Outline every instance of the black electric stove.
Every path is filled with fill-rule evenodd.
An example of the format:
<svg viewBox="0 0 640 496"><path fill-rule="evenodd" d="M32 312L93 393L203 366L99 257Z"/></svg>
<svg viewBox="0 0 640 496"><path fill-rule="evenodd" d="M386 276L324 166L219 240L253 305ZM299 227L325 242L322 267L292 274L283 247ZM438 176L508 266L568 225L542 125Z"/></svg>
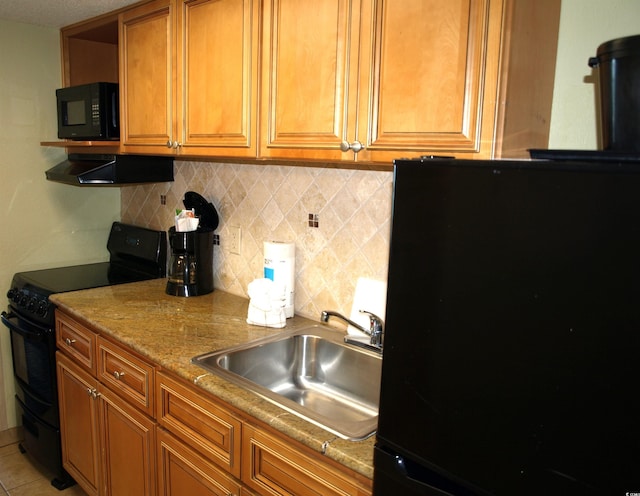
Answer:
<svg viewBox="0 0 640 496"><path fill-rule="evenodd" d="M2 312L2 322L10 330L16 393L17 416L23 427L24 439L19 447L55 474L51 484L61 490L75 483L62 466L55 360L55 305L48 300L50 294L166 277L167 249L166 232L114 222L106 245L111 257L108 262L95 263L15 273L8 293L9 307L7 312Z"/></svg>

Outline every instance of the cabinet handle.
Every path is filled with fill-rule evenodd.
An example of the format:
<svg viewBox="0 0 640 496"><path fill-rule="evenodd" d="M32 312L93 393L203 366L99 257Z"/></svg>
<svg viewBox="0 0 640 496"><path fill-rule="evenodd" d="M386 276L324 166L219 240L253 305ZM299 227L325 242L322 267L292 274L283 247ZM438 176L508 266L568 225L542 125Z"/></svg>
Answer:
<svg viewBox="0 0 640 496"><path fill-rule="evenodd" d="M360 151L364 149L364 145L360 142L358 141L354 141L351 145L351 149L354 153L358 153Z"/></svg>
<svg viewBox="0 0 640 496"><path fill-rule="evenodd" d="M115 371L114 370L113 375L116 380L120 380L125 374L125 372L123 371L121 372Z"/></svg>
<svg viewBox="0 0 640 496"><path fill-rule="evenodd" d="M170 140L168 140L166 144L167 149L168 148L172 148L173 146L173 142Z"/></svg>
<svg viewBox="0 0 640 496"><path fill-rule="evenodd" d="M66 345L68 346L72 346L76 341L77 340L73 339L67 337L65 340Z"/></svg>
<svg viewBox="0 0 640 496"><path fill-rule="evenodd" d="M354 141L353 143L349 143L348 141L342 141L340 145L340 147L341 151L346 152L350 150L354 152L355 153L357 153L365 148L363 144L362 143L358 141Z"/></svg>
<svg viewBox="0 0 640 496"><path fill-rule="evenodd" d="M174 141L168 140L166 144L166 147L176 149L182 146L182 143L178 141Z"/></svg>
<svg viewBox="0 0 640 496"><path fill-rule="evenodd" d="M94 388L87 388L87 394L93 399L97 399L100 395L100 393Z"/></svg>

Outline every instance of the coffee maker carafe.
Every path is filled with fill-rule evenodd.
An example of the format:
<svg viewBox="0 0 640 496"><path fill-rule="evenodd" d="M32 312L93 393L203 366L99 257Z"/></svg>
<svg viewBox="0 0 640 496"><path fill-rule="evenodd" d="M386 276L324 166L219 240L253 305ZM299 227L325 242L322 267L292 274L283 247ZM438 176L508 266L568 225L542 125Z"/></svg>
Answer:
<svg viewBox="0 0 640 496"><path fill-rule="evenodd" d="M198 194L193 192L187 192L183 201L187 209L193 208L201 223L195 231L176 231L175 226L169 229L168 235L171 252L168 269L168 279L166 289L167 294L186 297L204 295L213 291L213 253L214 231L218 224L218 216L214 207Z"/></svg>

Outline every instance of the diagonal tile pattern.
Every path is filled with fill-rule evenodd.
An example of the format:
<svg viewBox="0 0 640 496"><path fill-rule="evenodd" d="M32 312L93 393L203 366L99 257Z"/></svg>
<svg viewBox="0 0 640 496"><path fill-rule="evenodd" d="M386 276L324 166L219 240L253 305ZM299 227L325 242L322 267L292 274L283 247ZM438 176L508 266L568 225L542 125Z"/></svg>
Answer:
<svg viewBox="0 0 640 496"><path fill-rule="evenodd" d="M122 188L122 221L146 226L156 229L168 229L173 223L174 210L181 207L185 191L195 191L213 203L220 217L220 224L216 232L220 234L220 245L214 248L214 287L245 297L248 283L262 275L263 261L263 242L271 240L295 242L296 248L295 309L298 314L317 319L321 310L330 308L349 315L358 276L386 281L389 244L392 186L392 172L350 170L330 168L175 161L175 182ZM229 226L239 226L242 230L240 255L230 253L225 246ZM318 227L309 226L309 214L317 215ZM166 195L166 205L161 204L160 195Z"/></svg>

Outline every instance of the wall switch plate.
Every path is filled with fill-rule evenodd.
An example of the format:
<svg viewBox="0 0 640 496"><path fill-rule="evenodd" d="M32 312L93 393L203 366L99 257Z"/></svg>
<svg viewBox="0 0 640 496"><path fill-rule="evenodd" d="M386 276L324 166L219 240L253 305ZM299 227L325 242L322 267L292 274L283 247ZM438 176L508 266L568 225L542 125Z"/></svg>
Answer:
<svg viewBox="0 0 640 496"><path fill-rule="evenodd" d="M228 232L228 248L229 252L235 254L239 255L241 247L241 228L237 226L230 226Z"/></svg>

